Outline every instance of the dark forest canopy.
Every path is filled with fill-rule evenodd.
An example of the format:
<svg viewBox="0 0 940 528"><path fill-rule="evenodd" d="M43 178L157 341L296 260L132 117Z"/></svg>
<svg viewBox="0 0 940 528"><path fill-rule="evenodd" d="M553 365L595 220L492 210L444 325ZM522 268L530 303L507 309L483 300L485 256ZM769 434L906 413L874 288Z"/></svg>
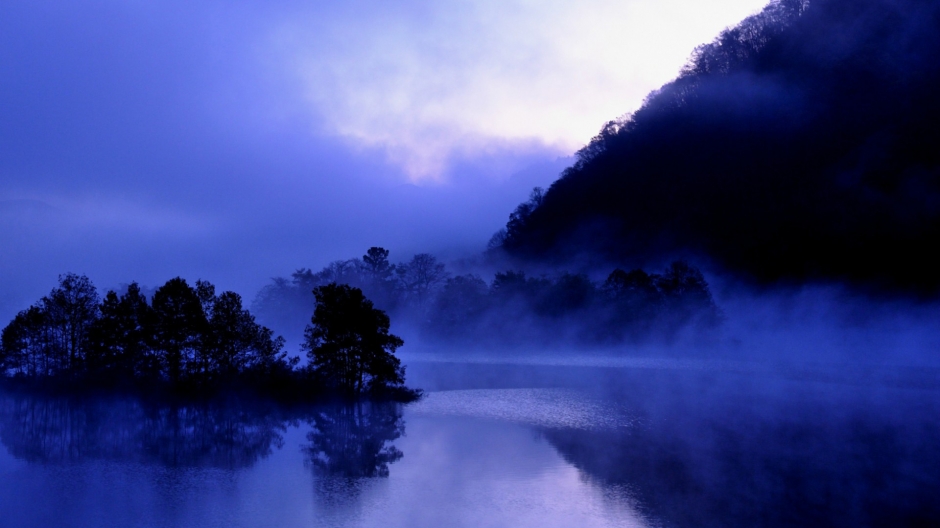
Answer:
<svg viewBox="0 0 940 528"><path fill-rule="evenodd" d="M563 261L586 255L639 263L659 261L672 255L701 255L744 277L761 281L824 279L935 292L940 284L940 255L933 247L940 236L940 63L940 4L934 0L774 0L760 13L721 33L714 42L697 48L677 79L651 94L637 112L607 124L547 192L538 191L516 210L492 244L516 258Z"/></svg>
<svg viewBox="0 0 940 528"><path fill-rule="evenodd" d="M362 258L334 262L317 272L307 269L297 270L289 279L277 278L259 292L252 306L260 319L286 334L297 333L309 320L303 316L313 309L315 299L309 292L331 284L346 284L359 288L380 307L432 342L458 342L485 345L577 344L602 345L672 337L683 328L707 329L716 326L723 319L702 272L682 261L674 262L661 273L616 269L597 281L583 274L562 272L551 275L531 276L520 270L497 272L489 282L474 274L454 274L431 254L419 254L404 262L392 264L387 249L372 247Z"/></svg>
<svg viewBox="0 0 940 528"><path fill-rule="evenodd" d="M59 285L37 303L18 314L0 333L0 377L45 382L58 386L111 387L130 389L170 390L176 393L207 394L221 390L248 389L273 397L307 398L330 395L356 398L364 394L410 400L421 393L404 388L404 372L393 355L395 346L376 349L369 343L343 343L344 352L369 354L370 363L363 368L370 383L337 393L332 379L314 364L298 367L299 359L284 352L284 339L256 321L238 294L228 291L216 294L215 287L207 281L197 281L193 287L177 276L156 290L149 302L136 283L130 284L122 295L110 290L102 300L89 278L70 273L59 277ZM336 348L336 333L354 324L362 333L388 331L388 320L384 313L343 312L328 322L317 317L321 311L332 309L331 299L317 299L316 312L311 320L314 327L328 333L319 343L322 348ZM356 289L362 303L366 303L361 291Z"/></svg>

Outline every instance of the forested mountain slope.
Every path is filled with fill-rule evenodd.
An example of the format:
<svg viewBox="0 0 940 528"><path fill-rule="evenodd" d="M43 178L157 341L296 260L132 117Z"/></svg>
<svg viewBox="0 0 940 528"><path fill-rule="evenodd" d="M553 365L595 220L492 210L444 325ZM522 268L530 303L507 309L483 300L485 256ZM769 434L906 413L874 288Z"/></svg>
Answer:
<svg viewBox="0 0 940 528"><path fill-rule="evenodd" d="M578 155L578 159L544 194L537 192L511 215L505 231L493 238L496 245L515 257L557 261L585 255L639 263L676 254L701 254L728 269L761 281L831 279L935 291L940 283L940 252L933 251L940 237L940 2L931 0L778 0L697 50L677 79L651 94L638 112L611 122Z"/></svg>

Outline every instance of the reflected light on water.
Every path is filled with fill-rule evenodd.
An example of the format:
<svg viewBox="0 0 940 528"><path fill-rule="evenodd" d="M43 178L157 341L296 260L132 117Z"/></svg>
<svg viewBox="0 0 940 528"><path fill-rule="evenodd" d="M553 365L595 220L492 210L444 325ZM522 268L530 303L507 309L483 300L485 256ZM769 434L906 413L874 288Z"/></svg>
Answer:
<svg viewBox="0 0 940 528"><path fill-rule="evenodd" d="M581 391L565 389L488 389L484 390L463 390L432 392L427 397L410 408L410 412L416 415L431 415L462 416L502 420L544 427L588 429L604 429L628 427L636 425L636 418L632 417L610 401L588 395Z"/></svg>
<svg viewBox="0 0 940 528"><path fill-rule="evenodd" d="M484 526L633 527L648 526L637 510L627 488L611 489L596 485L580 471L561 458L549 442L530 426L485 418L434 415L423 410L406 411L409 433L400 445L406 456L389 478L389 489L368 508L370 516L363 526L379 526L384 517L394 526Z"/></svg>
<svg viewBox="0 0 940 528"><path fill-rule="evenodd" d="M817 366L765 373L677 368L606 368L437 363L409 365L435 389L413 405L343 404L303 408L145 405L131 400L37 398L0 395L0 527L130 527L455 527L762 526L940 526L940 454L940 395L931 372L916 376L899 368L876 377L865 369L828 371Z"/></svg>
<svg viewBox="0 0 940 528"><path fill-rule="evenodd" d="M367 405L317 407L295 417L221 407L148 408L127 400L116 401L18 397L4 399L0 433L0 524L5 528L41 526L222 527L380 527L495 526L518 527L646 527L626 489L595 484L561 456L536 426L593 428L625 425L609 405L568 390L497 390L434 393L417 405L404 407Z"/></svg>

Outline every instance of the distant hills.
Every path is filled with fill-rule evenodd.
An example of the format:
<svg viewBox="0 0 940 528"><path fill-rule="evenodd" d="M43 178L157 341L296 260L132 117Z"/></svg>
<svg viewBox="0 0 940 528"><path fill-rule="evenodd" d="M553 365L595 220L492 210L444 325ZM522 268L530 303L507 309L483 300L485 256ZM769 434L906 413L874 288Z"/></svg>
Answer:
<svg viewBox="0 0 940 528"><path fill-rule="evenodd" d="M638 265L675 256L698 255L730 271L761 282L784 280L840 280L935 293L940 282L940 145L940 2L931 0L774 0L760 13L721 33L712 43L698 47L676 80L651 93L637 112L608 123L546 192L536 192L513 212L505 229L490 244L516 258L563 261L585 256Z"/></svg>

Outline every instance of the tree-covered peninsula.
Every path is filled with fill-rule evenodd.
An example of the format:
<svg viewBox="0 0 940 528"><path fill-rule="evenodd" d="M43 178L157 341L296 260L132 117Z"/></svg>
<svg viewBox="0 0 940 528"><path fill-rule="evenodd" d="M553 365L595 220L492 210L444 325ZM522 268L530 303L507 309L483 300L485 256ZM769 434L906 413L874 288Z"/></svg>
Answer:
<svg viewBox="0 0 940 528"><path fill-rule="evenodd" d="M404 386L404 369L393 353L403 340L388 333L388 317L363 296L361 290L347 286L317 289L315 312L309 330L308 363L300 366L300 357L292 357L284 350L285 340L257 322L237 293L226 291L219 294L211 283L199 280L192 286L179 276L166 282L148 299L134 282L121 294L111 290L101 299L89 278L71 273L60 276L58 286L28 309L22 311L4 328L0 337L0 373L10 384L59 390L110 389L189 396L204 396L236 391L285 400L374 397L410 401L421 394ZM355 328L364 339L351 338L348 328ZM336 290L345 295L329 295Z"/></svg>

